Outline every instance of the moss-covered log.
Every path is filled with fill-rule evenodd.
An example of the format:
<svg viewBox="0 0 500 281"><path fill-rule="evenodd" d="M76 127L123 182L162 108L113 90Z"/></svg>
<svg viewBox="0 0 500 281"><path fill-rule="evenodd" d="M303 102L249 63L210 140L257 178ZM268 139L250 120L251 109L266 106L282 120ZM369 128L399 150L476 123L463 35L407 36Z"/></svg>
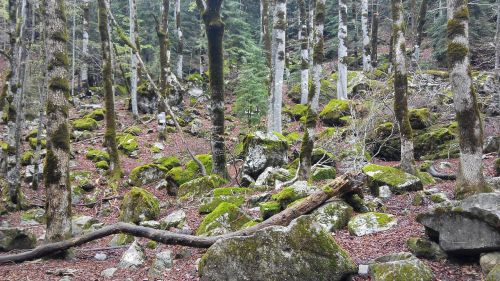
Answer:
<svg viewBox="0 0 500 281"><path fill-rule="evenodd" d="M416 172L413 149L413 141L412 130L409 119L407 100L408 92L408 86L406 54L406 46L404 34L405 24L403 18L403 7L402 0L392 0L392 16L393 20L392 35L393 40L392 43L393 55L392 59L394 72L394 92L395 90L394 107L395 114L399 125L401 141L401 169L408 173L415 175Z"/></svg>
<svg viewBox="0 0 500 281"><path fill-rule="evenodd" d="M469 42L469 16L468 1L464 0L448 0L448 20L447 29L448 47L447 52L451 86L454 97L454 102L459 133L460 157L460 164L455 191L457 197L462 198L475 193L490 191L485 182L483 174L482 156L483 154L483 130L475 90L472 84L470 65Z"/></svg>
<svg viewBox="0 0 500 281"><path fill-rule="evenodd" d="M108 5L107 0L98 0L99 12L98 11L99 18L99 30L101 41L103 82L105 93L105 107L106 111L105 113L106 129L104 142L110 157L110 167L109 171L111 178L115 179L120 178L122 173L120 168L118 148L116 138L116 118L114 102L115 101L114 94L112 69L111 44L109 31L108 14L107 16Z"/></svg>

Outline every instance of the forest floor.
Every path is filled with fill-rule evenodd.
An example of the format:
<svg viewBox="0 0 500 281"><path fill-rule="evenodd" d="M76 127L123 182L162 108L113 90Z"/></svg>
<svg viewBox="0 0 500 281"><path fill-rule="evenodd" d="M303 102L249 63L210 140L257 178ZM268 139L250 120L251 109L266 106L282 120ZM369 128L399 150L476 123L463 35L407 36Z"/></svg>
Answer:
<svg viewBox="0 0 500 281"><path fill-rule="evenodd" d="M69 260L38 260L16 264L0 265L0 280L61 280L59 269L71 269L76 270L70 280L104 280L100 275L102 270L116 266L127 247L109 248L111 236L74 248L74 258ZM388 213L395 215L398 220L397 226L389 230L360 237L351 236L346 229L331 234L335 240L348 251L355 262L361 264L385 254L407 251L406 242L410 236L424 236L424 227L414 220L417 214L427 209L429 202L421 206L412 205L414 193L396 195L384 201ZM119 269L113 276L113 280L148 280L147 272L157 251L168 249L176 255L173 268L164 273L164 280L197 280L196 262L206 250L179 246L159 245L156 249L146 249L147 259L146 265L137 269ZM93 180L98 189L103 191L109 188L104 174L95 168L95 164L85 158L87 148L102 147L105 122L101 120L99 130L93 132L93 139L72 143L72 151L75 157L71 165L71 171L91 171L94 176ZM139 144L139 155L136 159L121 155L121 163L125 176L117 195L122 195L128 190L126 182L127 176L134 167L153 162L153 155L149 148L151 144L157 142L156 122L151 115L151 121L138 124L143 131L138 138ZM484 280L478 261L444 260L440 261L422 260L433 269L437 280ZM160 219L175 210L181 209L186 211L188 228L195 230L203 218L198 212L197 201L178 202L175 197L167 195L165 191L155 189L155 183L143 187L157 196L165 207L161 209ZM94 216L107 225L118 222L120 198L109 201L112 212L105 216L100 216L100 203L90 208L79 205L74 206L73 214ZM21 212L14 212L0 217L0 226L7 225L26 228L38 237L43 237L45 225L21 225ZM181 144L179 133L170 133L164 143L166 148L162 152L165 156L176 155L185 162L189 160ZM127 110L126 101L120 97L117 101L117 115L121 131L136 124ZM210 151L209 139L192 136L185 133L188 143L195 154L206 153ZM36 190L30 189L25 182L23 189L30 204L44 206L45 196L43 184ZM446 193L449 199L453 199L454 181L442 181L424 188L435 188ZM232 151L242 127L237 121L231 121L235 128L228 131L228 146ZM484 158L485 174L493 177L493 164L495 154ZM199 106L199 110L204 124L204 130L209 131L208 113L205 106ZM457 159L443 159L437 161L445 161L451 163L450 171L456 172L458 166ZM104 252L108 258L104 261L97 261L93 256L98 252ZM81 112L73 110L70 115L72 119L82 116ZM0 135L6 136L5 126L0 126ZM354 280L369 280L369 277L355 276ZM495 129L486 134L500 134L496 125ZM378 164L393 165L398 163L378 161ZM289 128L299 128L297 124L291 124ZM139 238L143 245L147 240ZM230 174L235 175L234 166Z"/></svg>

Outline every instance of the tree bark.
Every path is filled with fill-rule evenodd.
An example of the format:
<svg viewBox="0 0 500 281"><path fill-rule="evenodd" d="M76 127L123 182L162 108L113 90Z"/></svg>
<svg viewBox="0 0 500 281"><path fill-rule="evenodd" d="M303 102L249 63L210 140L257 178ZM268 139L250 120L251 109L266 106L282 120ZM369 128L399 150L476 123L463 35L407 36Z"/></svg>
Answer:
<svg viewBox="0 0 500 281"><path fill-rule="evenodd" d="M314 23L315 27L314 32L314 42L313 73L313 78L311 92L308 97L308 112L306 117L305 130L301 147L298 177L299 180L308 180L310 176L312 163L312 154L314 147L315 132L318 118L319 100L321 86L320 81L322 69L322 65L324 58L324 37L323 35L325 14L325 0L316 0L315 7L315 16Z"/></svg>
<svg viewBox="0 0 500 281"><path fill-rule="evenodd" d="M137 95L138 75L137 61L136 57L132 51L130 53L131 66L130 67L131 75L130 79L131 89L130 89L132 113L135 119L139 118L137 99ZM136 20L136 4L135 0L129 0L129 36L131 41L134 42L136 41L137 33L136 24L135 26Z"/></svg>
<svg viewBox="0 0 500 281"><path fill-rule="evenodd" d="M338 70L337 93L337 99L347 100L347 49L346 45L347 33L347 9L346 0L339 0L339 16L338 37L339 41L338 52Z"/></svg>
<svg viewBox="0 0 500 281"><path fill-rule="evenodd" d="M83 11L82 34L82 48L81 53L82 57L80 71L81 92L86 92L89 86L88 83L88 63L89 55L88 53L89 35L90 9L90 0L83 0L83 5L82 7Z"/></svg>
<svg viewBox="0 0 500 281"><path fill-rule="evenodd" d="M362 57L363 67L363 71L367 72L371 71L372 66L371 65L370 43L370 39L368 27L368 0L362 0L361 3L361 14L362 34L363 50Z"/></svg>
<svg viewBox="0 0 500 281"><path fill-rule="evenodd" d="M449 68L451 86L454 97L454 102L459 133L460 155L460 163L455 192L457 198L462 198L475 193L490 191L485 182L483 174L482 156L483 154L483 130L475 92L472 83L470 68L469 37L469 12L466 0L448 0L447 4L448 10L448 23L447 28L448 46L447 53Z"/></svg>
<svg viewBox="0 0 500 281"><path fill-rule="evenodd" d="M359 184L364 181L357 175L344 175L335 179L318 191L296 204L260 223L249 228L222 235L205 237L181 234L139 226L121 222L103 228L85 235L59 242L40 246L30 251L11 255L0 256L0 264L9 263L16 263L36 259L96 240L117 233L123 233L139 237L143 237L163 244L174 245L179 245L200 248L208 248L219 240L239 236L249 236L264 228L277 225L286 226L294 219L302 215L307 214L316 209L329 199L335 196L340 197L352 193L359 193Z"/></svg>
<svg viewBox="0 0 500 281"><path fill-rule="evenodd" d="M76 11L73 12L72 21L72 28L71 49L71 54L72 52L71 59L71 90L70 97L72 98L74 106L77 106L75 94L75 78L76 52L76 48L75 44L76 40ZM73 0L72 6L76 7L76 0Z"/></svg>
<svg viewBox="0 0 500 281"><path fill-rule="evenodd" d="M422 0L419 13L418 22L416 33L416 38L414 48L413 60L414 64L418 64L420 57L420 53L421 45L423 40L424 32L424 28L425 22L428 6L428 0Z"/></svg>
<svg viewBox="0 0 500 281"><path fill-rule="evenodd" d="M378 51L378 36L379 14L379 5L378 0L373 0L372 15L372 19L371 40L371 55L372 67L377 67L378 61L377 63L378 57L377 59Z"/></svg>
<svg viewBox="0 0 500 281"><path fill-rule="evenodd" d="M169 82L169 78L171 74L170 65L170 55L168 35L168 20L169 8L170 0L162 0L162 12L161 21L157 22L156 30L159 41L160 51L160 83L161 99L167 102L170 95L171 86ZM158 132L160 140L165 140L166 136L166 131L165 133L166 126L165 122L158 121ZM165 116L166 112L165 102L160 102L158 105L158 116Z"/></svg>
<svg viewBox="0 0 500 281"><path fill-rule="evenodd" d="M500 82L500 0L497 0L497 18L496 27L495 44L496 48L495 49L495 70L497 82ZM500 95L500 93L497 92L497 95Z"/></svg>
<svg viewBox="0 0 500 281"><path fill-rule="evenodd" d="M392 9L393 25L392 29L393 43L393 55L394 83L395 98L394 99L394 109L397 121L398 121L401 141L401 169L405 172L416 175L415 163L413 149L413 142L412 129L409 120L407 100L408 92L406 50L404 32L403 7L402 0L391 0L392 4Z"/></svg>
<svg viewBox="0 0 500 281"><path fill-rule="evenodd" d="M262 8L262 30L264 46L264 52L266 57L266 61L269 68L271 68L271 34L269 30L270 26L270 21L269 17L270 5L269 0L261 0Z"/></svg>
<svg viewBox="0 0 500 281"><path fill-rule="evenodd" d="M276 0L274 5L273 20L272 52L272 78L271 95L269 96L268 117L267 121L268 133L274 133L272 132L282 133L282 121L281 117L282 109L282 94L284 77L285 63L286 27L287 23L286 12L286 0Z"/></svg>
<svg viewBox="0 0 500 281"><path fill-rule="evenodd" d="M308 50L309 46L309 39L307 31L307 15L305 5L305 0L299 0L300 29L299 35L299 39L301 46L301 95L300 104L306 104L308 99L309 70L309 54Z"/></svg>
<svg viewBox="0 0 500 281"><path fill-rule="evenodd" d="M105 145L110 156L110 174L112 179L118 179L122 174L119 161L119 156L116 138L116 117L114 105L115 100L114 95L112 71L112 60L111 53L112 51L110 41L109 26L107 12L108 8L108 4L107 0L98 0L99 12L99 31L101 39L103 81L105 94L105 118L106 122Z"/></svg>
<svg viewBox="0 0 500 281"><path fill-rule="evenodd" d="M223 69L224 65L223 50L224 23L222 21L220 11L222 0L209 0L204 4L199 4L199 7L202 12L202 16L204 21L208 41L209 75L211 95L211 103L212 123L211 138L212 156L213 162L212 173L217 174L224 178L228 178L227 166L224 139L225 126L224 123L224 113L225 109L224 100L224 76Z"/></svg>
<svg viewBox="0 0 500 281"><path fill-rule="evenodd" d="M46 52L48 64L47 120L47 153L45 159L44 173L46 192L46 233L45 238L46 242L55 242L71 238L71 192L69 172L70 144L70 138L68 121L69 97L70 92L68 59L66 47L68 37L66 27L66 19L64 9L64 0L44 0L44 15L46 31Z"/></svg>
<svg viewBox="0 0 500 281"><path fill-rule="evenodd" d="M181 2L180 0L176 0L175 8L176 30L178 42L178 48L177 73L177 78L181 80L183 79L183 57L184 43L183 34L181 28Z"/></svg>

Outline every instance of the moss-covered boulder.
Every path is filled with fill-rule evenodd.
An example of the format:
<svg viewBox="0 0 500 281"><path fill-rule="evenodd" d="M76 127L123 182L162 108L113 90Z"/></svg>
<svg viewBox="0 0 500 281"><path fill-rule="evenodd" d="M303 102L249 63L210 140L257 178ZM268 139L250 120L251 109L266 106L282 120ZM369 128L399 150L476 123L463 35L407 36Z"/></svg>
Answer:
<svg viewBox="0 0 500 281"><path fill-rule="evenodd" d="M424 263L410 253L404 252L392 254L377 258L370 266L370 275L373 281L404 281L409 280L430 281L434 280L434 275L431 269Z"/></svg>
<svg viewBox="0 0 500 281"><path fill-rule="evenodd" d="M180 160L176 157L174 156L171 156L167 157L162 157L155 160L154 163L159 165L168 170L171 170L172 168L181 166Z"/></svg>
<svg viewBox="0 0 500 281"><path fill-rule="evenodd" d="M435 119L435 114L431 113L429 109L427 108L420 108L416 109L411 109L409 112L409 120L412 128L416 130L424 129L428 127L432 124Z"/></svg>
<svg viewBox="0 0 500 281"><path fill-rule="evenodd" d="M375 127L372 133L369 137L367 143L371 143L368 148L371 155L375 155L379 158L389 161L399 161L401 156L401 147L398 126L392 122L383 122Z"/></svg>
<svg viewBox="0 0 500 281"><path fill-rule="evenodd" d="M105 116L106 109L98 108L89 113L84 116L84 118L89 118L93 119L97 121L101 121L104 120Z"/></svg>
<svg viewBox="0 0 500 281"><path fill-rule="evenodd" d="M147 164L140 166L136 167L130 172L129 179L129 183L134 186L141 186L156 182L166 177L169 170L157 164Z"/></svg>
<svg viewBox="0 0 500 281"><path fill-rule="evenodd" d="M138 150L138 146L139 146L136 138L134 135L126 133L121 133L117 135L117 143L118 149L119 149L126 154L130 156L133 155L136 150Z"/></svg>
<svg viewBox="0 0 500 281"><path fill-rule="evenodd" d="M45 149L47 143L45 138L36 139L38 138L34 137L31 137L33 138L29 138L29 142L30 148L34 150L36 149L38 144L40 144L41 149Z"/></svg>
<svg viewBox="0 0 500 281"><path fill-rule="evenodd" d="M210 213L216 209L221 203L225 202L233 204L238 207L239 207L245 203L245 198L246 197L242 196L221 195L221 196L212 197L208 197L202 198L201 203L198 209L199 213L203 214L207 214Z"/></svg>
<svg viewBox="0 0 500 281"><path fill-rule="evenodd" d="M73 187L87 192L92 190L96 187L92 181L92 173L89 171L74 171L70 173L71 186Z"/></svg>
<svg viewBox="0 0 500 281"><path fill-rule="evenodd" d="M130 135L139 136L141 134L142 130L139 126L129 126L131 127L127 127L124 131L123 129L123 133L132 134Z"/></svg>
<svg viewBox="0 0 500 281"><path fill-rule="evenodd" d="M442 250L438 244L430 240L425 238L416 237L412 237L408 239L407 244L408 249L417 257L429 259L442 259L446 257L446 253Z"/></svg>
<svg viewBox="0 0 500 281"><path fill-rule="evenodd" d="M400 194L411 191L417 191L423 189L423 185L420 179L417 177L392 167L373 164L368 164L362 168L363 173L367 175L368 180L368 184L374 194L377 196L379 195L378 187L386 185L390 188L391 192L396 194Z"/></svg>
<svg viewBox="0 0 500 281"><path fill-rule="evenodd" d="M321 165L334 167L336 163L335 158L333 154L321 148L315 148L312 153L311 160L313 165L316 164L321 164Z"/></svg>
<svg viewBox="0 0 500 281"><path fill-rule="evenodd" d="M350 101L344 100L332 99L322 110L319 115L320 120L327 126L342 126L346 124L345 118L341 119L350 115Z"/></svg>
<svg viewBox="0 0 500 281"><path fill-rule="evenodd" d="M136 223L146 220L153 220L157 218L160 211L158 198L151 193L141 188L133 187L130 191L126 193L121 203L120 208L120 221Z"/></svg>
<svg viewBox="0 0 500 281"><path fill-rule="evenodd" d="M315 222L316 222L322 226L327 230L331 232L342 229L346 226L350 219L353 215L354 211L352 207L344 201L340 200L336 200L329 202L317 209L311 214Z"/></svg>
<svg viewBox="0 0 500 281"><path fill-rule="evenodd" d="M287 280L318 281L326 280L333 281L345 280L349 275L356 272L356 266L346 251L339 246L328 232L316 224L306 215L293 221L288 227L274 226L263 229L250 236L234 237L220 240L210 247L201 259L199 265L200 281L217 280L266 280L283 281Z"/></svg>
<svg viewBox="0 0 500 281"><path fill-rule="evenodd" d="M34 157L34 153L33 150L27 150L29 151L25 151L21 156L21 163L23 166L30 165Z"/></svg>
<svg viewBox="0 0 500 281"><path fill-rule="evenodd" d="M211 173L212 169L212 156L209 154L199 154L201 155L196 155L195 158L199 160L203 165L204 166L207 173ZM191 160L186 163L186 169L191 171L201 176L201 172L198 165L194 160Z"/></svg>
<svg viewBox="0 0 500 281"><path fill-rule="evenodd" d="M447 125L435 125L428 128L422 133L415 134L414 143L414 150L416 158L421 158L425 160L442 158L457 157L459 154L458 138L457 140L458 133L457 124L458 123L454 122Z"/></svg>
<svg viewBox="0 0 500 281"><path fill-rule="evenodd" d="M283 210L291 203L297 200L304 198L308 196L317 190L317 188L309 185L306 181L298 181L288 187L283 188L282 190L272 196L272 200L279 202Z"/></svg>
<svg viewBox="0 0 500 281"><path fill-rule="evenodd" d="M23 229L15 228L0 228L0 252L7 252L12 250L27 249L33 249L36 245L36 237L32 234Z"/></svg>
<svg viewBox="0 0 500 281"><path fill-rule="evenodd" d="M196 178L196 174L193 171L185 169L182 167L173 167L167 174L166 179L169 185L170 190L171 188L170 194L175 195L179 186L192 180Z"/></svg>
<svg viewBox="0 0 500 281"><path fill-rule="evenodd" d="M95 164L96 168L102 170L106 171L109 170L110 166L109 167L109 162L105 161L100 161Z"/></svg>
<svg viewBox="0 0 500 281"><path fill-rule="evenodd" d="M290 115L291 118L296 121L300 120L302 117L306 116L308 106L304 104L297 104L289 108L285 108L283 111L284 114L286 114Z"/></svg>
<svg viewBox="0 0 500 281"><path fill-rule="evenodd" d="M259 208L261 215L261 217L265 220L280 212L282 209L280 202L274 201L270 201L268 202L263 202L259 204Z"/></svg>
<svg viewBox="0 0 500 281"><path fill-rule="evenodd" d="M91 216L81 215L83 216L75 216L71 219L72 229L72 235L75 236L82 235L82 234L90 232L98 228L102 225L99 220Z"/></svg>
<svg viewBox="0 0 500 281"><path fill-rule="evenodd" d="M210 175L206 176L192 180L181 185L178 190L177 195L181 198L186 199L191 197L202 196L206 196L214 189L218 188L227 182L226 180L217 175Z"/></svg>
<svg viewBox="0 0 500 281"><path fill-rule="evenodd" d="M36 209L31 209L26 211L21 214L21 222L28 225L35 224L41 224L45 223L46 219L45 214L45 210L41 208L34 208Z"/></svg>
<svg viewBox="0 0 500 281"><path fill-rule="evenodd" d="M86 159L88 159L95 163L99 162L100 161L105 161L109 162L110 161L110 157L108 153L102 150L94 149L90 148L89 150L88 148L86 155Z"/></svg>
<svg viewBox="0 0 500 281"><path fill-rule="evenodd" d="M212 212L205 217L198 228L196 232L197 235L210 236L223 234L241 229L243 225L252 220L252 219L239 208L235 205L227 202L223 202Z"/></svg>
<svg viewBox="0 0 500 281"><path fill-rule="evenodd" d="M361 236L369 234L388 230L397 224L397 219L393 215L389 214L373 212L367 212L369 213L360 214L353 217L348 223L348 230L351 235Z"/></svg>
<svg viewBox="0 0 500 281"><path fill-rule="evenodd" d="M92 131L97 129L99 125L97 121L91 118L85 117L83 118L74 120L72 123L74 130L81 131Z"/></svg>
<svg viewBox="0 0 500 281"><path fill-rule="evenodd" d="M317 166L317 167L313 169L312 173L311 178L314 182L316 182L329 179L334 179L336 176L336 170L334 167L326 166Z"/></svg>

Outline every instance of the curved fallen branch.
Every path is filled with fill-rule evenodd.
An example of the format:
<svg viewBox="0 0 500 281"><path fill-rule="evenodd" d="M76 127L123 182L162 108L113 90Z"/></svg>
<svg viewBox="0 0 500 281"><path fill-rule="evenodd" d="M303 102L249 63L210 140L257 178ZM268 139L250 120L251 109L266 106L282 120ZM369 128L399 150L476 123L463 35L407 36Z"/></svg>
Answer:
<svg viewBox="0 0 500 281"><path fill-rule="evenodd" d="M278 225L286 226L294 219L302 215L307 214L316 209L333 196L341 196L355 192L359 192L359 186L365 181L358 175L346 174L335 179L318 191L314 193L302 201L292 206L264 221L252 227L223 235L207 237L182 234L140 226L122 222L117 223L87 234L59 242L42 245L30 251L11 255L0 256L0 264L12 262L17 263L40 258L111 235L121 233L150 239L159 243L171 245L179 245L200 248L207 248L214 244L218 240L236 236L247 236L252 234L259 230L269 226Z"/></svg>
<svg viewBox="0 0 500 281"><path fill-rule="evenodd" d="M427 170L427 172L433 176L433 177L445 180L456 180L456 175L454 174L447 174L439 172L438 172L434 166L435 165L431 165Z"/></svg>

